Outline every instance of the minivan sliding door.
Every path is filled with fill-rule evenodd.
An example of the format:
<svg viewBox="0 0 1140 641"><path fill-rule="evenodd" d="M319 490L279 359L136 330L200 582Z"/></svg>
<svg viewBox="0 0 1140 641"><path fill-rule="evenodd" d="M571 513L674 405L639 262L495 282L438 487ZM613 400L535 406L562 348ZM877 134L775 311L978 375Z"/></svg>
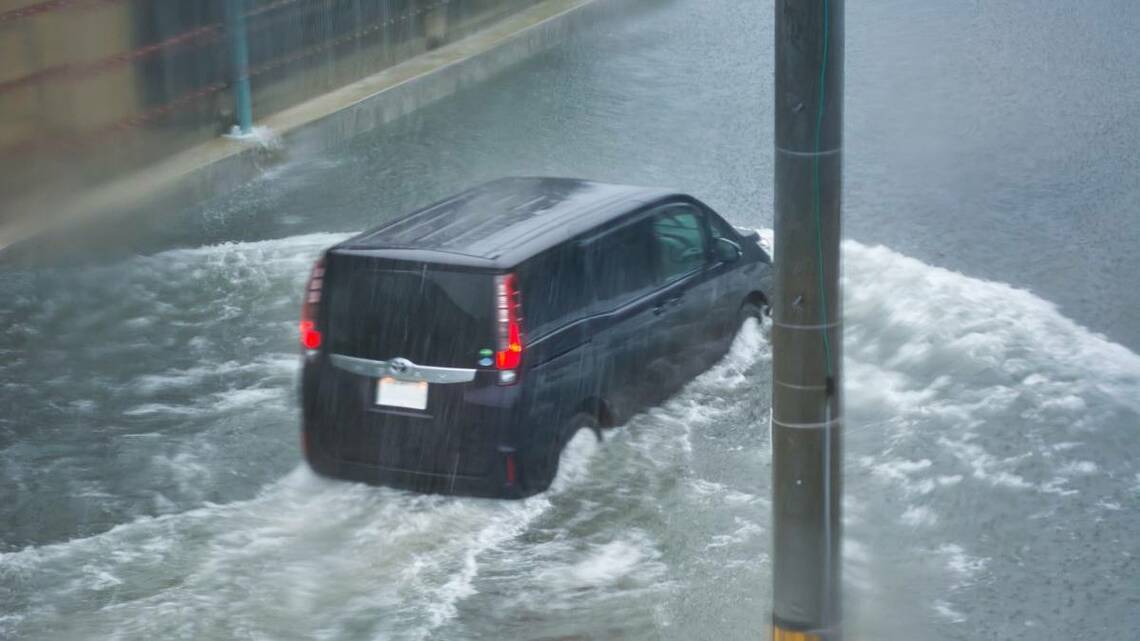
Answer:
<svg viewBox="0 0 1140 641"><path fill-rule="evenodd" d="M606 400L621 422L653 401L652 380L647 374L647 367L658 352L663 319L655 310L656 304L655 293L658 283L654 260L650 217L643 217L631 223L625 223L588 242L586 246L588 271L596 298L592 329L600 397Z"/></svg>

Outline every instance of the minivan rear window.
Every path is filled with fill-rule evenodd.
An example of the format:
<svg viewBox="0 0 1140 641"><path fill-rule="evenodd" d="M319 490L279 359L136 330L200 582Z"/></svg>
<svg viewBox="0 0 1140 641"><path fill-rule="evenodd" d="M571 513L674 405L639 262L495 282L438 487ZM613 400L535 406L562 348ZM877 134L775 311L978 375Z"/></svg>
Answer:
<svg viewBox="0 0 1140 641"><path fill-rule="evenodd" d="M394 264L388 261L378 264L363 257L343 258L332 266L328 280L328 342L330 350L335 353L376 360L387 360L401 356L419 365L472 368L477 367L486 350L494 350L493 288L494 278L491 274L445 270L423 263Z"/></svg>

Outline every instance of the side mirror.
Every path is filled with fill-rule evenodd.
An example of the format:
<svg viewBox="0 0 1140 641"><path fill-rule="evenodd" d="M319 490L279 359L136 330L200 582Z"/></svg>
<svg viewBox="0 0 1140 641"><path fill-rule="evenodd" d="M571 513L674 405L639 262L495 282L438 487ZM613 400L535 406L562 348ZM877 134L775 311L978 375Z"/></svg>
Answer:
<svg viewBox="0 0 1140 641"><path fill-rule="evenodd" d="M714 255L718 261L726 263L734 262L740 258L743 252L740 246L731 240L726 238L717 238L714 247Z"/></svg>

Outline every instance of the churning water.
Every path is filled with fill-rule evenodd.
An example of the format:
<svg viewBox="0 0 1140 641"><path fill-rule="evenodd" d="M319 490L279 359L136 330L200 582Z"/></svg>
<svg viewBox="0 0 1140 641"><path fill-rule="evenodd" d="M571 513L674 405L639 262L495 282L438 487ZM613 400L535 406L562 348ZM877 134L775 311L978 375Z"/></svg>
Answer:
<svg viewBox="0 0 1140 641"><path fill-rule="evenodd" d="M5 420L4 554L0 555L0 629L6 636L41 639L138 638L317 638L350 639L579 638L756 638L768 605L769 348L764 327L744 326L729 356L661 407L636 417L597 446L590 435L574 442L554 491L519 503L424 496L319 479L298 464L293 331L296 295L311 257L341 236L317 235L176 250L92 269L27 273L4 293L18 311L38 299L37 311L6 330L6 346L56 336L62 342L4 362L4 405L24 410ZM967 278L889 251L848 241L845 246L849 431L846 566L855 629L888 636L924 628L932 638L969 637L999 625L1007 636L1082 628L1108 613L1133 623L1138 446L1133 431L1140 411L1140 357L1062 318L1048 302L1004 285ZM40 296L55 286L69 292L45 306ZM178 303L185 291L195 291L195 305Z"/></svg>

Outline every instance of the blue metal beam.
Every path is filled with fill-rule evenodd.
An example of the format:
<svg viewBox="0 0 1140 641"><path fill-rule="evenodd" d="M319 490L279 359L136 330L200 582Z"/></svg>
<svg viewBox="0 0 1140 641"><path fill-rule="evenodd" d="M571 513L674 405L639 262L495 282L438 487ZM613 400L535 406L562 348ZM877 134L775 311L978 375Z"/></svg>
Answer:
<svg viewBox="0 0 1140 641"><path fill-rule="evenodd" d="M244 135L252 132L252 111L249 75L249 57L245 13L245 0L226 0L226 25L232 57L233 89L235 101L235 115L239 132Z"/></svg>

